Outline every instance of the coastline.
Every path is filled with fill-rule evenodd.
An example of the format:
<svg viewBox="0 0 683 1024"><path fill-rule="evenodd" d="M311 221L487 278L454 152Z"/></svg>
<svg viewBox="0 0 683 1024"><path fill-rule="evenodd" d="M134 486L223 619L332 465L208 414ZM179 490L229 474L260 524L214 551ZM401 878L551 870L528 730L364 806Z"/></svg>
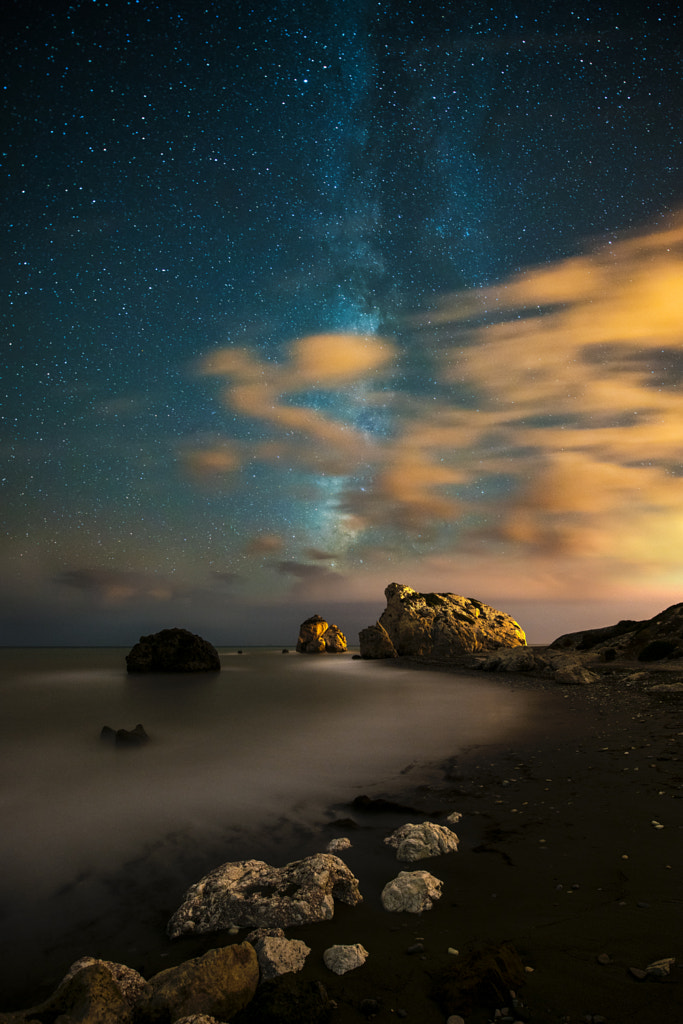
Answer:
<svg viewBox="0 0 683 1024"><path fill-rule="evenodd" d="M435 977L453 962L449 947L465 952L481 943L511 941L531 971L520 994L532 1022L597 1019L645 1024L677 1019L680 996L681 839L683 835L682 770L679 755L682 697L648 691L642 680L627 685L608 676L588 687L566 687L538 677L502 674L487 678L509 691L534 689L544 694L545 728L518 732L511 742L472 746L445 762L407 766L388 788L368 783L367 796L396 802L411 811L358 811L349 803L333 807L310 831L276 823L271 842L291 859L324 850L330 838L348 834L353 846L340 855L359 879L365 902L355 909L337 905L332 921L287 931L290 938L302 938L313 950L296 982L320 981L337 1004L332 1020L344 1024L368 1018L360 1009L365 999L375 1001L378 1019L400 1016L426 1024L442 1024L448 1015L430 998ZM96 922L73 940L72 958L63 944L41 952L46 977L59 979L72 961L83 954L121 960L146 976L235 939L222 933L169 943L164 934L166 920L182 893L164 891L163 877L154 879L154 850L132 873L152 884L157 907L136 921ZM413 820L443 821L452 810L461 812L459 852L407 865L397 861L382 839L399 824ZM444 895L432 910L419 916L386 913L378 901L384 882L405 870L425 869L444 881ZM331 944L361 942L371 955L363 967L339 979L324 967L321 952ZM637 981L628 971L669 955L678 958L668 978ZM420 665L420 669L459 672L458 666ZM467 1016L467 1024L489 1020L484 1010ZM130 885L131 865L122 868L119 885ZM45 989L20 1008L44 999ZM261 856L264 851L244 849L247 856Z"/></svg>

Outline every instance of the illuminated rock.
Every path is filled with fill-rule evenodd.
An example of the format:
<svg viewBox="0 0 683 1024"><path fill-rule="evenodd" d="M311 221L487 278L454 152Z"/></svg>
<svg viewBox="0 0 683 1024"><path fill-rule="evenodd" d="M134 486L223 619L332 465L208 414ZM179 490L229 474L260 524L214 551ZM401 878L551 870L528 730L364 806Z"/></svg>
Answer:
<svg viewBox="0 0 683 1024"><path fill-rule="evenodd" d="M507 614L477 600L449 593L420 593L405 585L391 583L386 589L387 606L377 623L386 633L396 653L401 656L430 661L449 661L465 654L505 647L526 646L526 636L518 623ZM367 657L380 655L364 654L361 643L361 655Z"/></svg>
<svg viewBox="0 0 683 1024"><path fill-rule="evenodd" d="M316 614L303 622L300 627L297 645L297 652L310 654L327 653L343 653L347 648L347 639L337 625L331 625L324 619Z"/></svg>
<svg viewBox="0 0 683 1024"><path fill-rule="evenodd" d="M451 829L429 822L418 824L404 824L383 841L396 849L396 856L399 861L415 861L457 851L459 841L457 836Z"/></svg>
<svg viewBox="0 0 683 1024"><path fill-rule="evenodd" d="M152 672L169 673L212 671L221 671L220 658L214 646L203 638L184 629L171 628L146 636L142 636L126 657L127 669L128 673L148 673Z"/></svg>
<svg viewBox="0 0 683 1024"><path fill-rule="evenodd" d="M403 871L385 886L381 894L382 905L385 910L391 912L406 912L419 914L432 909L434 902L441 897L443 883L428 872L423 870L409 872Z"/></svg>
<svg viewBox="0 0 683 1024"><path fill-rule="evenodd" d="M188 890L182 904L169 921L167 932L172 939L187 934L205 933L232 927L269 928L283 928L332 919L335 899L353 906L362 901L357 879L339 858L330 854L317 854L278 868L257 860L230 862L215 869Z"/></svg>

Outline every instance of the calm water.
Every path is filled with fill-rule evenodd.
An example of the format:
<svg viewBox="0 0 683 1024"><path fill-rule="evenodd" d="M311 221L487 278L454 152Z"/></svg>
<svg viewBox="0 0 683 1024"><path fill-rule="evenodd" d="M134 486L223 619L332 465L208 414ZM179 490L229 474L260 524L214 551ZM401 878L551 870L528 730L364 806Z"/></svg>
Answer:
<svg viewBox="0 0 683 1024"><path fill-rule="evenodd" d="M22 930L28 942L41 941L35 930L46 929L55 943L62 929L76 926L79 913L106 915L112 892L93 884L168 843L168 861L210 836L222 851L217 863L232 856L230 842L219 837L265 833L283 819L304 824L316 821L330 804L387 785L410 763L439 760L466 746L510 738L534 713L534 695L508 692L481 674L458 676L353 660L349 654L320 658L249 648L241 655L222 649L222 671L209 677L127 676L123 649L5 650L0 653L0 714L3 728L0 749L0 948L17 950ZM120 750L99 741L101 726L132 728L141 721L152 739L143 749Z"/></svg>

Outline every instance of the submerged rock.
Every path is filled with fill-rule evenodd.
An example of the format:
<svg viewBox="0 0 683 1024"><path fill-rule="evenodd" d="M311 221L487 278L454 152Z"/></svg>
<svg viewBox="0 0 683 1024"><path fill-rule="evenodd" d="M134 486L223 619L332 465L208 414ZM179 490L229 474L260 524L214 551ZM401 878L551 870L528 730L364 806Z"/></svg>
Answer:
<svg viewBox="0 0 683 1024"><path fill-rule="evenodd" d="M418 824L409 823L400 827L389 836L385 838L384 842L396 849L396 856L399 861L415 861L457 851L459 841L457 835L449 828L428 822Z"/></svg>
<svg viewBox="0 0 683 1024"><path fill-rule="evenodd" d="M387 605L376 626L361 632L361 656L377 658L382 643L392 657L379 629L384 630L397 655L429 661L444 661L456 659L464 654L507 647L526 646L526 637L520 625L508 615L477 600L448 593L419 593L405 585L391 583L385 590Z"/></svg>
<svg viewBox="0 0 683 1024"><path fill-rule="evenodd" d="M117 746L130 747L135 747L143 745L149 742L149 736L141 723L140 723L132 730L121 729L115 730L108 726L104 726L100 733L100 739L107 742L113 743Z"/></svg>
<svg viewBox="0 0 683 1024"><path fill-rule="evenodd" d="M300 653L314 654L321 653L344 653L347 649L347 639L338 626L329 623L320 616L316 614L303 622L300 627L296 650Z"/></svg>
<svg viewBox="0 0 683 1024"><path fill-rule="evenodd" d="M317 854L278 868L257 860L230 862L215 869L188 890L182 904L169 921L167 932L172 939L190 933L203 933L234 927L286 927L332 919L335 899L353 906L362 901L357 879L339 858L331 854Z"/></svg>
<svg viewBox="0 0 683 1024"><path fill-rule="evenodd" d="M434 903L441 897L443 882L423 869L411 872L402 872L385 886L381 894L382 905L385 910L391 912L406 912L419 914L432 908Z"/></svg>
<svg viewBox="0 0 683 1024"><path fill-rule="evenodd" d="M127 669L128 673L142 673L155 672L166 673L220 671L220 658L214 646L203 638L184 629L171 628L146 636L142 636L126 657Z"/></svg>
<svg viewBox="0 0 683 1024"><path fill-rule="evenodd" d="M137 1005L137 1017L147 1024L164 1024L192 1014L204 1014L226 1021L248 1004L255 994L259 979L259 968L255 950L248 942L210 950L203 955L161 972L151 978Z"/></svg>

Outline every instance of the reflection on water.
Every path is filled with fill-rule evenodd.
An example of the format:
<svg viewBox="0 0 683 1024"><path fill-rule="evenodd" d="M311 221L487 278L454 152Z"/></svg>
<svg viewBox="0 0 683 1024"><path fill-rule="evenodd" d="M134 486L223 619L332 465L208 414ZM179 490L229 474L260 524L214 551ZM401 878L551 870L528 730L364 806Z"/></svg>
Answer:
<svg viewBox="0 0 683 1024"><path fill-rule="evenodd" d="M457 676L352 659L349 655L316 658L252 648L241 656L223 651L221 673L180 678L172 676L126 676L123 650L3 651L0 681L3 733L0 755L0 808L4 836L0 851L0 894L5 910L40 901L84 874L110 873L170 832L200 835L211 830L266 829L283 816L310 822L334 801L348 799L395 776L407 763L437 760L471 744L494 741L512 733L532 712L533 696L521 693L512 694L479 674ZM141 749L121 750L99 741L101 726L132 729L140 721L152 739Z"/></svg>

